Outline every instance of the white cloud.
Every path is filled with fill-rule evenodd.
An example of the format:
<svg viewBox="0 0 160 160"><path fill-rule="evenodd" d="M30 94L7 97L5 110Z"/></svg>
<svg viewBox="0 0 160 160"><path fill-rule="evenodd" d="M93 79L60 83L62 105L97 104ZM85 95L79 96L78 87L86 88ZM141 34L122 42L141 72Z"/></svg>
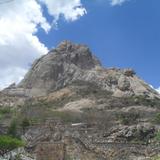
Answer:
<svg viewBox="0 0 160 160"><path fill-rule="evenodd" d="M125 2L129 0L110 0L110 2L112 6L119 5L120 5Z"/></svg>
<svg viewBox="0 0 160 160"><path fill-rule="evenodd" d="M157 88L154 88L151 84L150 86L151 88L155 90L159 93L160 93L160 87L156 89Z"/></svg>
<svg viewBox="0 0 160 160"><path fill-rule="evenodd" d="M159 93L160 93L160 87L155 90Z"/></svg>
<svg viewBox="0 0 160 160"><path fill-rule="evenodd" d="M77 20L78 16L82 16L85 14L85 10L82 6L79 0L71 0L68 4L68 0L26 0L14 0L9 3L0 4L0 78L1 76L0 83L0 88L5 87L11 83L20 81L18 80L23 77L27 70L28 64L32 63L34 59L48 52L48 48L39 40L35 33L37 32L40 26L45 32L49 32L51 25L47 21L43 14L41 4L39 1L43 1L44 4L48 7L48 11L54 20L59 20L58 19L62 14L67 21L72 21Z"/></svg>
<svg viewBox="0 0 160 160"><path fill-rule="evenodd" d="M4 87L8 87L9 84L11 84L11 82L20 82L20 80L22 80L24 75L27 71L28 70L18 67L12 67L14 68L9 67L8 69L5 69L5 73L3 70L0 70L1 79L0 82L0 89L3 89Z"/></svg>
<svg viewBox="0 0 160 160"><path fill-rule="evenodd" d="M70 1L66 0L39 0L47 6L49 14L53 16L54 17L56 21L61 17L59 16L63 16L67 21L72 21L76 20L80 17L87 13L86 9L82 6L82 4L80 0L68 0Z"/></svg>
<svg viewBox="0 0 160 160"><path fill-rule="evenodd" d="M26 1L18 0L10 3L8 3L0 5L0 78L1 76L0 83L0 88L1 88L15 81L17 82L19 78L23 76L28 67L28 63L32 62L33 60L41 55L46 53L48 51L47 47L39 41L39 39L34 34L37 30L37 26L39 25L46 31L50 30L50 26L45 19L42 14L40 5L34 0L28 0Z"/></svg>

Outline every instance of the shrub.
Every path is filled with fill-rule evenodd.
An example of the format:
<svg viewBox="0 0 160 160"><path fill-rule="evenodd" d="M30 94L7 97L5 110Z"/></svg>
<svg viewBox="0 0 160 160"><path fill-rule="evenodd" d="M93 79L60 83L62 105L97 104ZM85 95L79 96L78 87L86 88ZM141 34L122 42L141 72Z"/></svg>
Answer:
<svg viewBox="0 0 160 160"><path fill-rule="evenodd" d="M5 107L1 108L0 109L0 114L7 114L11 112L10 108L8 107L3 108Z"/></svg>
<svg viewBox="0 0 160 160"><path fill-rule="evenodd" d="M108 111L93 109L89 109L89 107L87 111L87 108L86 108L82 110L86 112L83 113L83 118L82 122L88 123L86 124L93 126L91 125L96 125L99 129L106 130L113 126L114 120L115 120L113 115L107 112Z"/></svg>
<svg viewBox="0 0 160 160"><path fill-rule="evenodd" d="M21 126L23 130L24 132L26 128L30 126L30 122L28 118L24 118L21 123Z"/></svg>
<svg viewBox="0 0 160 160"><path fill-rule="evenodd" d="M160 132L157 132L155 136L155 140L159 142L160 142Z"/></svg>
<svg viewBox="0 0 160 160"><path fill-rule="evenodd" d="M7 131L8 135L9 135L13 137L17 137L17 122L14 118L11 122L11 123L8 129L8 133Z"/></svg>
<svg viewBox="0 0 160 160"><path fill-rule="evenodd" d="M21 141L21 140L14 138L13 138L9 136L2 135L1 137L0 135L0 155L3 156L5 156L3 155L13 150L13 149L17 149L16 148L24 146L24 142Z"/></svg>
<svg viewBox="0 0 160 160"><path fill-rule="evenodd" d="M0 107L0 119L4 118L4 117L9 115L11 113L11 109L10 108L6 106L7 107L1 106Z"/></svg>
<svg viewBox="0 0 160 160"><path fill-rule="evenodd" d="M133 113L121 113L116 115L118 120L123 124L126 125L137 123L137 121L140 116L140 114L136 112L131 112Z"/></svg>
<svg viewBox="0 0 160 160"><path fill-rule="evenodd" d="M82 118L83 119L81 114L79 113L68 111L54 111L53 110L52 115L54 118L58 118L59 119L65 123L77 123L82 122Z"/></svg>
<svg viewBox="0 0 160 160"><path fill-rule="evenodd" d="M141 105L153 107L159 107L160 105L160 99L156 98L152 99L145 96L139 95L140 96L136 96L126 97L120 98L123 103L127 105L126 106Z"/></svg>
<svg viewBox="0 0 160 160"><path fill-rule="evenodd" d="M157 113L155 116L154 120L153 121L158 124L160 124L160 113Z"/></svg>
<svg viewBox="0 0 160 160"><path fill-rule="evenodd" d="M144 96L135 96L134 98L136 103L139 105L149 106L153 107L157 107L160 106L160 99L157 98L151 99Z"/></svg>
<svg viewBox="0 0 160 160"><path fill-rule="evenodd" d="M153 160L160 160L160 156L156 156L151 159Z"/></svg>

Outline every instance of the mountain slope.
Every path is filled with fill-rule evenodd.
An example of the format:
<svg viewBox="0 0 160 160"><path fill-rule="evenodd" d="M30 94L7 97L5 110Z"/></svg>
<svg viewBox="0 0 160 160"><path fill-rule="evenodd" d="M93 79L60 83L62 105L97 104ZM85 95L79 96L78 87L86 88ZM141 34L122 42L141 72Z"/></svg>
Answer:
<svg viewBox="0 0 160 160"><path fill-rule="evenodd" d="M113 160L151 160L160 153L160 141L158 139L160 124L160 97L158 93L136 75L132 69L104 68L99 61L91 52L87 46L83 45L74 44L68 41L64 41L56 48L51 51L34 62L31 68L22 81L18 85L12 84L0 93L0 134L6 134L13 128L12 124L16 125L12 133L16 136L21 136L26 142L25 151L23 154L32 156L34 160L56 160L60 159L67 160L104 160L108 159Z"/></svg>

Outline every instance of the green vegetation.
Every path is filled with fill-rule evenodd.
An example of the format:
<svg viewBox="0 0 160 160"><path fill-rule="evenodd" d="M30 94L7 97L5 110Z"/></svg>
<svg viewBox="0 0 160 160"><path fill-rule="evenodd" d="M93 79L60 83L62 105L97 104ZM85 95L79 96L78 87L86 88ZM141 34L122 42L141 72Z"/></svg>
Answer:
<svg viewBox="0 0 160 160"><path fill-rule="evenodd" d="M21 156L22 155L18 154L15 156L15 160L21 160Z"/></svg>
<svg viewBox="0 0 160 160"><path fill-rule="evenodd" d="M3 117L2 121L3 120L7 119L8 120L7 124L8 122L8 128L7 135L0 135L0 156L2 156L7 153L14 149L16 149L16 148L24 146L24 142L20 140L19 135L20 134L19 131L20 127L19 129L19 123L16 116L18 116L14 114L14 110L12 110L8 107L1 107L0 109L0 113L1 117Z"/></svg>
<svg viewBox="0 0 160 160"><path fill-rule="evenodd" d="M26 127L30 126L30 122L28 118L25 118L23 119L21 124L22 128L26 128Z"/></svg>
<svg viewBox="0 0 160 160"><path fill-rule="evenodd" d="M44 122L47 117L49 117L50 111L51 109L46 106L42 103L27 102L22 108L21 106L21 109L17 115L17 121L20 127L21 125L22 129L23 129L34 123L39 123Z"/></svg>
<svg viewBox="0 0 160 160"><path fill-rule="evenodd" d="M23 130L23 134L24 132L26 129L26 128L30 126L30 121L26 118L18 119L18 117L14 117L11 121L9 127L8 128L7 135L14 137L19 138L22 133Z"/></svg>
<svg viewBox="0 0 160 160"><path fill-rule="evenodd" d="M107 111L103 110L99 110L95 108L94 109L92 108L84 108L83 110L82 108L83 114L81 117L82 121L80 122L83 122L91 126L94 125L98 125L96 126L100 129L107 130L111 127L112 127L115 120L115 119L114 115L111 114Z"/></svg>
<svg viewBox="0 0 160 160"><path fill-rule="evenodd" d="M68 111L53 111L52 113L53 117L59 119L65 123L78 123L82 122L83 118L82 119L82 114L80 113Z"/></svg>
<svg viewBox="0 0 160 160"><path fill-rule="evenodd" d="M23 133L26 129L26 128L30 126L30 122L28 118L24 118L22 121L21 126L23 130Z"/></svg>
<svg viewBox="0 0 160 160"><path fill-rule="evenodd" d="M155 136L155 140L159 142L160 142L160 131L156 133Z"/></svg>
<svg viewBox="0 0 160 160"><path fill-rule="evenodd" d="M140 105L154 107L159 107L160 105L160 99L156 98L152 99L150 99L145 96L133 96L129 97L124 97L118 98L113 101L113 104L115 103L114 101L119 102L115 104L117 104L117 107L132 106L136 105Z"/></svg>
<svg viewBox="0 0 160 160"><path fill-rule="evenodd" d="M12 136L13 137L17 137L17 123L16 119L13 119L11 122L11 123L8 129L8 135Z"/></svg>
<svg viewBox="0 0 160 160"><path fill-rule="evenodd" d="M22 128L23 132L27 129L26 128L32 125L39 124L39 123L43 123L48 119L58 119L64 122L65 123L70 123L68 122L77 123L82 121L81 113L72 112L68 111L56 111L54 107L54 104L46 105L45 104L45 100L44 102L40 101L42 103L37 103L31 102L26 103L21 109L17 115L16 119L18 128ZM50 106L53 105L53 107Z"/></svg>
<svg viewBox="0 0 160 160"><path fill-rule="evenodd" d="M156 156L151 159L152 160L160 160L160 156Z"/></svg>
<svg viewBox="0 0 160 160"><path fill-rule="evenodd" d="M2 107L4 108L0 108L0 114L2 115L3 114L7 114L11 112L11 109L8 107Z"/></svg>
<svg viewBox="0 0 160 160"><path fill-rule="evenodd" d="M160 113L157 113L154 118L153 121L154 123L159 124L160 124Z"/></svg>
<svg viewBox="0 0 160 160"><path fill-rule="evenodd" d="M160 106L160 99L156 98L152 99L148 99L147 97L143 96L134 96L134 97L136 104L141 105L154 107L155 105L156 107Z"/></svg>
<svg viewBox="0 0 160 160"><path fill-rule="evenodd" d="M74 160L74 158L70 157L72 156L66 155L65 159L68 160Z"/></svg>
<svg viewBox="0 0 160 160"><path fill-rule="evenodd" d="M4 106L0 106L0 119L2 119L8 116L10 116L11 112L11 111L10 107Z"/></svg>
<svg viewBox="0 0 160 160"><path fill-rule="evenodd" d="M17 148L20 147L24 146L24 142L20 140L9 136L3 135L1 135L0 138L0 155L3 156L5 156L3 155L11 151L12 150Z"/></svg>
<svg viewBox="0 0 160 160"><path fill-rule="evenodd" d="M128 113L122 112L124 113L116 114L117 120L119 120L122 124L127 125L133 124L137 123L139 118L140 118L140 114L137 112L128 112L130 113L126 112Z"/></svg>

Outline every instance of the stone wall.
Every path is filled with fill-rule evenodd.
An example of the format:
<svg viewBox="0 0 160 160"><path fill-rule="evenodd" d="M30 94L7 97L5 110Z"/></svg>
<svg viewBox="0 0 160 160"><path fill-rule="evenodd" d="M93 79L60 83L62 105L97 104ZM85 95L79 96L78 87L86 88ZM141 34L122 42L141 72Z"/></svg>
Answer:
<svg viewBox="0 0 160 160"><path fill-rule="evenodd" d="M36 159L39 160L64 160L65 156L64 158L65 154L65 145L62 143L54 143L47 142L43 143L39 143L36 149Z"/></svg>

